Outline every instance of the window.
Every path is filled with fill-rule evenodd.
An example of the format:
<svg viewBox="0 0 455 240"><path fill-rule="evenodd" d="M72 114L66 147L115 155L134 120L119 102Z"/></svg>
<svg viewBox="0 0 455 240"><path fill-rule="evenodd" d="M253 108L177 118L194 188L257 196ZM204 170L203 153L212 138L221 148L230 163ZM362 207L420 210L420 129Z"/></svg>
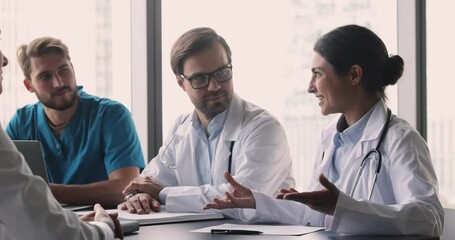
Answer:
<svg viewBox="0 0 455 240"><path fill-rule="evenodd" d="M354 23L368 27L377 33L385 42L390 53L397 53L397 32L396 1L348 0L273 0L269 1L257 0L232 0L228 1L216 0L167 0L162 2L163 102L163 130L165 138L171 125L179 113L192 111L193 106L186 95L178 86L169 64L170 49L174 41L183 33L192 28L204 26L211 27L226 39L233 51L234 89L239 96L268 110L278 118L286 130L293 160L294 174L299 189L306 186L312 173L312 166L319 142L315 140L320 135L320 131L327 121L327 117L322 117L315 97L306 91L311 74L310 69L313 45L319 36L341 25ZM397 92L395 88L390 88L388 93L390 106L396 113L397 99Z"/></svg>
<svg viewBox="0 0 455 240"><path fill-rule="evenodd" d="M16 50L19 45L28 43L38 37L49 36L61 39L69 48L71 58L75 71L78 85L82 85L87 93L101 97L111 98L122 103L132 112L145 157L147 141L145 105L143 100L146 93L143 86L146 82L146 70L144 66L146 43L141 39L145 39L145 0L125 1L99 0L81 0L77 1L67 0L1 0L0 5L0 26L1 34L0 47L11 63L5 69L0 108L0 122L4 128L18 107L37 102L36 96L26 90L22 82L24 78L16 58ZM133 54L136 60L133 73L132 69ZM132 78L136 81L133 86ZM135 45L130 44L135 40Z"/></svg>
<svg viewBox="0 0 455 240"><path fill-rule="evenodd" d="M19 45L28 43L38 37L49 36L61 39L69 48L71 59L75 69L78 85L83 85L86 92L102 97L108 97L121 102L131 110L130 48L130 10L129 1L91 0L72 1L68 0L2 0L0 4L0 24L1 34L0 47L11 63L5 69L0 117L3 127L7 124L17 108L37 101L35 95L27 91L23 85L22 81L24 77L16 59L16 50Z"/></svg>
<svg viewBox="0 0 455 240"><path fill-rule="evenodd" d="M455 175L452 173L455 168L455 112L449 106L452 101L451 96L455 87L455 83L450 72L452 65L451 57L455 54L455 37L448 28L441 27L455 19L450 10L455 6L455 2L449 0L437 1L426 1L427 7L427 81L427 124L428 142L440 188L439 189L440 199L445 207L455 207Z"/></svg>

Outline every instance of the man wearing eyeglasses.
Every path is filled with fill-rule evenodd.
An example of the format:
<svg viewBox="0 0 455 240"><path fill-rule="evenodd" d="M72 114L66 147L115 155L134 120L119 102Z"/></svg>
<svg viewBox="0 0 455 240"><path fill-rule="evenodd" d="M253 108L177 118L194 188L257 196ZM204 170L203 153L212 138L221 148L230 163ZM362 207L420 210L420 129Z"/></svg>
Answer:
<svg viewBox="0 0 455 240"><path fill-rule="evenodd" d="M160 210L160 204L165 205L167 211L180 212L196 212L203 211L203 205L215 197L222 197L230 188L223 176L224 172L229 172L244 185L269 195L275 195L279 189L294 186L289 148L284 130L278 121L268 112L240 98L233 90L233 68L230 49L225 40L210 28L197 28L184 33L174 44L171 51L171 66L181 89L187 93L195 108L192 113L181 115L174 124L164 144L139 177L132 181L123 191L126 201L118 207L139 214ZM237 211L223 210L224 215L235 217Z"/></svg>

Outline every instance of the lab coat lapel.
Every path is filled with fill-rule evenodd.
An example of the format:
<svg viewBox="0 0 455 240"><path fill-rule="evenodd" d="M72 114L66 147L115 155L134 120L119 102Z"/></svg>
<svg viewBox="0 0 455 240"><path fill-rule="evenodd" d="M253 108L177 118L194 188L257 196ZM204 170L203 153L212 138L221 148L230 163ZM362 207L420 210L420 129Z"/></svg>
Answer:
<svg viewBox="0 0 455 240"><path fill-rule="evenodd" d="M227 141L233 141L238 139L240 134L243 120L244 116L244 101L242 101L235 93L231 102L230 107L227 114L226 119L222 133L221 137Z"/></svg>
<svg viewBox="0 0 455 240"><path fill-rule="evenodd" d="M380 136L382 128L387 120L387 106L381 101L375 105L372 113L368 121L359 143L356 145L351 154L350 159L345 167L345 171L342 175L349 176L353 176L344 180L341 187L346 193L350 193L354 184L355 178L357 175L362 161L368 152L375 148ZM367 162L362 172L359 183L355 190L353 197L360 199L365 198L369 192L370 181L373 181L373 175L376 164L371 164Z"/></svg>
<svg viewBox="0 0 455 240"><path fill-rule="evenodd" d="M368 152L374 148L379 140L380 135L383 127L387 120L387 107L383 101L381 101L376 104L364 130L363 134L356 147L354 148L352 158L356 159L364 156Z"/></svg>
<svg viewBox="0 0 455 240"><path fill-rule="evenodd" d="M196 162L197 160L195 155L194 146L196 146L197 138L198 138L197 134L192 134L193 129L191 119L187 119L182 125L176 132L175 141L175 150L177 166L176 176L179 184L190 186L196 186L200 185L198 179L197 174L197 167ZM194 117L195 111L192 116L190 114L189 118Z"/></svg>
<svg viewBox="0 0 455 240"><path fill-rule="evenodd" d="M336 131L336 124L337 120L333 121L333 122L323 129L321 145L322 149L322 153L320 155L320 161L316 165L316 169L313 176L315 179L318 178L319 174L322 173L327 177L329 177L329 171L333 156L334 149L333 138ZM317 181L312 181L315 185L310 188L316 190L321 189L322 185Z"/></svg>
<svg viewBox="0 0 455 240"><path fill-rule="evenodd" d="M238 152L239 146L236 142L239 138L240 133L243 119L244 111L243 102L238 95L234 94L233 98L230 105L226 118L224 126L220 136L220 140L216 149L216 155L212 169L213 183L218 184L224 183L227 181L224 179L223 172L228 171L229 157L232 153L231 175L235 175L236 162L234 159ZM234 142L234 148L231 154L230 147L232 142Z"/></svg>
<svg viewBox="0 0 455 240"><path fill-rule="evenodd" d="M216 158L214 159L214 163L212 166L212 181L214 185L225 183L226 183L226 181L223 175L225 171L228 171L228 167L229 157L231 154L229 147L230 148L231 141L227 141L221 138L218 144L216 151ZM235 164L234 157L233 155L232 158L231 173L234 174L234 168ZM235 143L234 146L235 148Z"/></svg>

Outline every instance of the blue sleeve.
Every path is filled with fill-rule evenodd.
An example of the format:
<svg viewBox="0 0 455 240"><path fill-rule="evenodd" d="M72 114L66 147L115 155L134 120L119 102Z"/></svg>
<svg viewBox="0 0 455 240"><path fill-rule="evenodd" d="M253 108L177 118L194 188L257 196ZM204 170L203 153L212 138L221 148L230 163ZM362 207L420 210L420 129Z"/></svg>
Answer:
<svg viewBox="0 0 455 240"><path fill-rule="evenodd" d="M8 135L12 140L16 140L21 139L20 136L19 130L22 129L18 126L21 126L20 121L20 119L18 115L18 112L16 112L8 124L6 128L6 132Z"/></svg>
<svg viewBox="0 0 455 240"><path fill-rule="evenodd" d="M101 119L102 123L102 132L103 146L105 154L104 160L107 172L110 173L120 168L129 167L136 167L140 168L140 172L145 167L143 155L139 140L134 123L134 122L128 109L119 103L114 102L106 108Z"/></svg>

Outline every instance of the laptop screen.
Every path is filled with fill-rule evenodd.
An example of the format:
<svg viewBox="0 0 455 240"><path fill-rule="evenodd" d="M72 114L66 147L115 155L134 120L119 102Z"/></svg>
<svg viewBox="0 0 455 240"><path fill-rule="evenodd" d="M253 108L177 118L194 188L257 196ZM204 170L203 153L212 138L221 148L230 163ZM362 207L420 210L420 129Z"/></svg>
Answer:
<svg viewBox="0 0 455 240"><path fill-rule="evenodd" d="M49 182L46 167L40 142L35 140L13 140L14 144L15 144L18 151L22 153L31 170L33 174L42 177L48 184Z"/></svg>
<svg viewBox="0 0 455 240"><path fill-rule="evenodd" d="M22 153L31 170L34 175L37 175L44 179L47 184L49 181L47 173L47 169L45 163L43 154L40 142L35 140L13 140L14 144L15 144L18 151ZM72 205L62 204L62 208L63 207L70 210L75 211L82 209L92 208L94 205Z"/></svg>

